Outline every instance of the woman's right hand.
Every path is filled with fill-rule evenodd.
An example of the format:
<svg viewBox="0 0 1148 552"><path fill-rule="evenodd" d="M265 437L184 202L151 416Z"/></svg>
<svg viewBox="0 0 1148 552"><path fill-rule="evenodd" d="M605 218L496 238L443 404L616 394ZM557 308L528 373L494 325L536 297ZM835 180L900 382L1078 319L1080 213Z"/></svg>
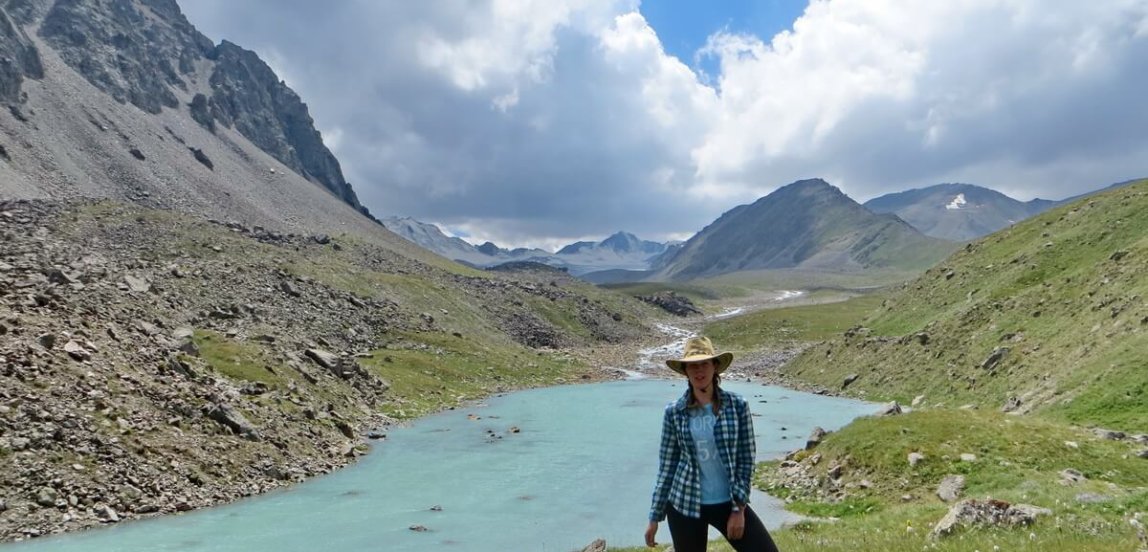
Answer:
<svg viewBox="0 0 1148 552"><path fill-rule="evenodd" d="M656 531L657 533L658 524L657 522L651 521L648 525L645 534L645 541L647 546L652 548L656 546L655 537Z"/></svg>

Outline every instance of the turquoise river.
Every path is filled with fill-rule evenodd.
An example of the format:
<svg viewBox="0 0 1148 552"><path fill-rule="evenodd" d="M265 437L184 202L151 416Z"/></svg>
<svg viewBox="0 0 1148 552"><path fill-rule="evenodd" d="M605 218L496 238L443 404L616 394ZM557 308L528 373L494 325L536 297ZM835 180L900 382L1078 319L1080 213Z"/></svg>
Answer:
<svg viewBox="0 0 1148 552"><path fill-rule="evenodd" d="M0 552L242 552L261 551L294 552L457 550L471 552L539 551L566 552L582 548L596 538L605 538L611 546L641 545L656 466L660 423L664 406L683 392L685 382L647 379L538 389L493 397L484 403L423 418L406 427L392 429L386 439L375 443L373 451L354 465L285 490L202 511L126 523L84 532L0 546ZM774 458L801 446L814 425L833 430L878 408L872 404L747 383L728 382L722 386L749 399L754 415L758 459ZM791 518L774 499L758 494L752 504L771 528ZM659 529L659 540L668 540L668 529Z"/></svg>

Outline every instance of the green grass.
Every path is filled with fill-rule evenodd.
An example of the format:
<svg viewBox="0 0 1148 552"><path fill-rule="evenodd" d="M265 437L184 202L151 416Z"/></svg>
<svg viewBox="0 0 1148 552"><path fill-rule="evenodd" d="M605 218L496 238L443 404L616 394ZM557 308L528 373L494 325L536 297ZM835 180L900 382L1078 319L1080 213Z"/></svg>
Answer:
<svg viewBox="0 0 1148 552"><path fill-rule="evenodd" d="M199 349L201 359L217 372L231 379L250 382L261 382L273 387L284 383L284 379L271 367L275 365L260 346L232 339L216 332L205 330L196 330L193 340Z"/></svg>
<svg viewBox="0 0 1148 552"><path fill-rule="evenodd" d="M587 367L573 359L557 353L537 353L517 346L501 345L441 333L420 333L397 341L384 349L374 351L369 358L360 359L360 363L388 382L390 387L384 413L402 419L418 417L451 406L457 406L500 391L554 384L575 379L588 371Z"/></svg>
<svg viewBox="0 0 1148 552"><path fill-rule="evenodd" d="M837 389L847 374L861 375L848 391L870 398L906 400L923 393L930 405L958 406L967 403L997 409L1011 396L1020 397L1026 405L1065 421L1139 431L1148 424L1143 351L1148 350L1148 280L1142 276L1148 269L1148 180L1050 211L973 243L888 296L883 304L860 321L869 331L849 338L839 337L806 351L785 369L791 377ZM1009 350L995 366L985 361L1001 347Z"/></svg>
<svg viewBox="0 0 1148 552"><path fill-rule="evenodd" d="M702 332L727 349L737 352L752 351L761 348L764 344L783 345L829 339L840 334L857 323L863 316L881 304L882 297L874 293L853 298L846 301L790 307L762 309L754 312L709 323Z"/></svg>
<svg viewBox="0 0 1148 552"><path fill-rule="evenodd" d="M1136 531L1126 521L1133 513L1148 511L1148 461L1128 456L1132 448L1127 444L1097 439L1087 432L1049 420L966 410L931 410L890 417L861 419L827 436L816 450L799 456L807 460L814 452L822 457L812 472L821 478L833 463L845 463L841 482L850 494L842 501L819 499L815 493L782 487L773 462L759 465L757 483L773 495L786 497L790 510L816 517L772 533L780 549L789 552L876 550L892 552L995 550L1026 550L1046 552L1078 552L1100 550L1137 551ZM967 480L966 497L998 499L1050 508L1054 514L1039 518L1034 526L1014 529L964 528L951 536L932 540L927 535L950 508L933 495L938 482L948 474L964 474ZM1073 487L1057 484L1059 470L1074 467L1090 479ZM1108 497L1103 503L1082 503L1075 498L1083 492ZM908 466L907 453L920 452L927 457L913 469ZM977 455L976 462L963 462L958 458L963 452ZM723 542L717 542L709 550L732 550ZM659 532L663 540L670 538L664 523ZM867 490L858 485L863 479L871 485ZM1064 441L1074 441L1079 448L1068 447ZM636 547L619 550L648 550Z"/></svg>

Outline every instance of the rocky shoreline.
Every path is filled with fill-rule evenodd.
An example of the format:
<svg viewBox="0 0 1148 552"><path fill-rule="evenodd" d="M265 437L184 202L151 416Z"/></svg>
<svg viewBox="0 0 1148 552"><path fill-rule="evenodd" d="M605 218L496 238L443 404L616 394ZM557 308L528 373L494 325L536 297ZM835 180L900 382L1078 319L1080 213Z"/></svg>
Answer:
<svg viewBox="0 0 1148 552"><path fill-rule="evenodd" d="M0 201L0 541L16 540L223 504L328 473L354 461L393 419L380 414L380 405L391 398L388 382L357 362L387 347L418 346L389 337L420 332L450 335L435 317L384 298L352 293L289 270L282 257L336 254L343 245L334 237L287 234L108 203ZM390 252L370 248L364 261L376 272L416 274L485 297L495 320L534 320L505 326L509 335L529 347L541 339L555 345L576 343L575 339L527 315L522 303L532 295L579 303L579 317L593 321L598 341L619 343L635 339L641 330L626 331L619 314L555 283L541 286L506 277L465 280ZM515 387L514 382L491 382L491 393Z"/></svg>

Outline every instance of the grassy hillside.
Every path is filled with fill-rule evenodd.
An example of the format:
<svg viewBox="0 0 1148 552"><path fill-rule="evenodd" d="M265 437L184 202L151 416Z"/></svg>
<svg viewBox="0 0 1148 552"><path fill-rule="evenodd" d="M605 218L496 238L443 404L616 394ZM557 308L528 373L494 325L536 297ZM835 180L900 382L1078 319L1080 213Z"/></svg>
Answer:
<svg viewBox="0 0 1148 552"><path fill-rule="evenodd" d="M1089 552L1103 550L1130 552L1138 550L1137 529L1127 521L1148 508L1148 461L1135 457L1129 444L1104 440L1082 430L1047 420L968 410L930 410L892 417L864 418L827 437L814 451L798 453L796 459L804 469L799 478L787 477L778 460L759 465L756 484L771 494L787 499L789 509L814 518L772 533L780 549L790 552L877 550L889 552L1001 550L1041 552ZM966 477L964 496L995 499L1050 508L1053 514L1039 517L1033 525L1017 529L967 528L940 540L928 535L950 507L935 495L937 483L949 473ZM1059 483L1061 469L1077 469L1086 480L1069 485ZM924 455L924 460L910 468L906 456L913 451ZM723 542L711 544L708 550L725 552L733 549ZM659 530L660 542L669 542L669 531L663 523ZM828 476L831 467L843 466L839 479ZM975 460L961 460L961 454L974 454ZM832 523L814 521L834 518ZM636 552L646 548L621 549Z"/></svg>
<svg viewBox="0 0 1148 552"><path fill-rule="evenodd" d="M848 390L872 398L893 398L906 402L923 393L927 405L958 406L968 404L996 410L1012 396L1021 399L1021 411L1037 410L1062 420L1139 431L1148 426L1148 380L1144 372L1148 347L1148 279L1143 276L1148 270L1148 180L1045 213L971 244L895 293L853 330L836 339L808 350L786 369L791 376L837 389L850 373L861 376Z"/></svg>
<svg viewBox="0 0 1148 552"><path fill-rule="evenodd" d="M843 302L762 311L709 324L704 331L732 347L750 350L786 342L819 341L784 369L789 377L839 391L847 375L860 377L843 391L870 399L921 400L915 411L901 416L863 418L827 436L817 448L758 465L756 484L811 519L773 533L780 548L789 552L880 550L890 552L1019 550L1047 552L1136 551L1148 548L1143 522L1148 506L1148 464L1143 437L1118 441L1104 439L1091 428L1098 425L1143 434L1148 422L1145 402L1148 314L1144 301L1148 263L1148 180L1048 212L971 244L910 284ZM965 527L945 539L930 538L929 533L950 507L935 494L941 479L960 474L967 480L960 497L1030 504L1052 510L1029 527L1015 528ZM1019 415L1002 413L1000 408L1010 396L1020 400ZM1081 481L1065 482L1062 470L1079 471ZM909 453L924 455L914 467L909 464ZM709 550L731 551L725 543L714 543Z"/></svg>

